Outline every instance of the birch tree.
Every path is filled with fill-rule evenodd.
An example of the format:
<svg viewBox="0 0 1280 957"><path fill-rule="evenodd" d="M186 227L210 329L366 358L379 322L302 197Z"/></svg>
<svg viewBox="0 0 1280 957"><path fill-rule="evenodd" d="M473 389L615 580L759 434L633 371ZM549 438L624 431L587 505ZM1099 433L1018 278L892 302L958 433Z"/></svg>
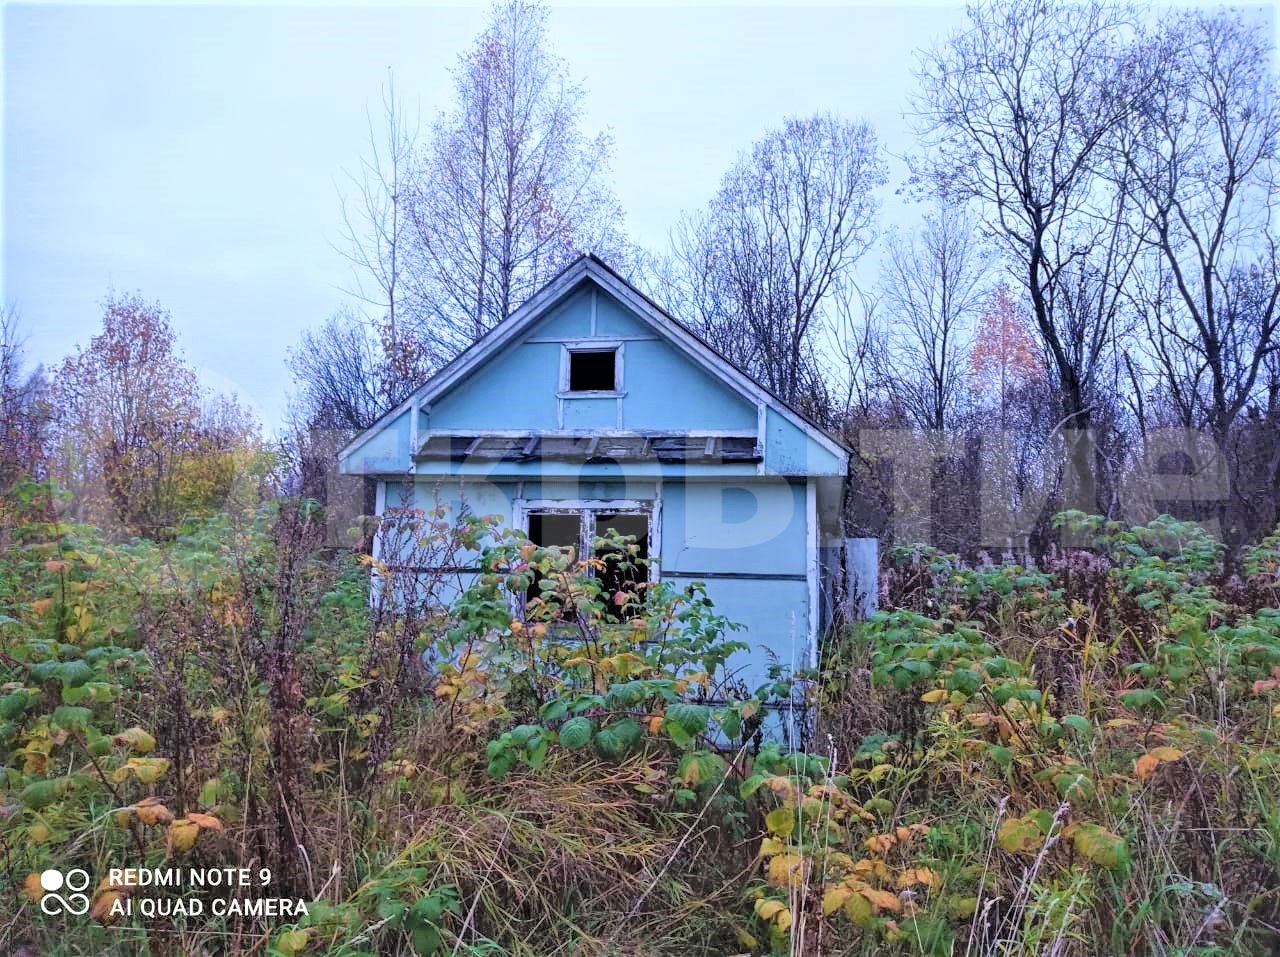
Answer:
<svg viewBox="0 0 1280 957"><path fill-rule="evenodd" d="M498 0L488 26L459 61L455 74L456 105L437 119L419 166L408 208L419 300L427 305L425 328L432 345L446 358L487 332L582 250L607 254L621 246L621 211L607 183L612 143L606 132L588 136L582 130L583 87L571 79L566 64L549 48L546 8L528 0Z"/></svg>

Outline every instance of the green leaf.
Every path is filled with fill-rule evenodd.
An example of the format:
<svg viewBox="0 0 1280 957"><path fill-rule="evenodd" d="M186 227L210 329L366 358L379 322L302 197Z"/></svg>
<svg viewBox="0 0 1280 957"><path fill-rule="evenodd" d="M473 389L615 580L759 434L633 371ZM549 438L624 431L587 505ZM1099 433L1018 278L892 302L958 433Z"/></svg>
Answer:
<svg viewBox="0 0 1280 957"><path fill-rule="evenodd" d="M93 712L89 708L65 705L61 705L55 709L50 719L51 723L56 727L72 730L82 730L87 727L93 716Z"/></svg>
<svg viewBox="0 0 1280 957"><path fill-rule="evenodd" d="M717 722L722 732L729 741L736 741L742 734L742 721L739 713L736 709L730 708L720 713Z"/></svg>
<svg viewBox="0 0 1280 957"><path fill-rule="evenodd" d="M709 711L707 707L700 705L679 703L668 706L665 716L665 723L676 723L689 734L695 736L705 731L708 727Z"/></svg>
<svg viewBox="0 0 1280 957"><path fill-rule="evenodd" d="M727 765L719 755L709 751L698 751L684 755L677 768L676 777L679 782L691 788L698 788L719 780L727 769Z"/></svg>
<svg viewBox="0 0 1280 957"><path fill-rule="evenodd" d="M958 691L966 695L973 695L982 687L982 677L974 670L967 668L960 668L951 673L946 683L947 690Z"/></svg>
<svg viewBox="0 0 1280 957"><path fill-rule="evenodd" d="M77 659L72 661L65 662L58 666L57 674L64 688L74 688L79 687L93 678L93 670L84 660Z"/></svg>
<svg viewBox="0 0 1280 957"><path fill-rule="evenodd" d="M561 727L559 733L559 740L561 745L570 750L577 750L583 748L590 742L594 729L594 723L588 718L584 716L577 716L566 721Z"/></svg>
<svg viewBox="0 0 1280 957"><path fill-rule="evenodd" d="M1008 767L1012 762L1014 758L1014 753L1010 748L998 745L989 745L987 749L988 756L998 765L1002 767Z"/></svg>
<svg viewBox="0 0 1280 957"><path fill-rule="evenodd" d="M18 690L0 698L0 720L10 720L16 718L24 712L30 702L30 697L25 690Z"/></svg>
<svg viewBox="0 0 1280 957"><path fill-rule="evenodd" d="M1146 689L1133 689L1119 694L1119 699L1125 706L1134 710L1153 713L1159 713L1164 711L1166 707L1164 700L1157 691Z"/></svg>
<svg viewBox="0 0 1280 957"><path fill-rule="evenodd" d="M19 796L19 800L27 807L35 810L39 810L50 805L56 801L64 794L68 787L68 779L63 778L51 780L42 780L31 783L23 789Z"/></svg>
<svg viewBox="0 0 1280 957"><path fill-rule="evenodd" d="M756 792L763 784L765 780L765 775L759 773L755 773L744 779L741 784L739 790L740 797L746 799Z"/></svg>
<svg viewBox="0 0 1280 957"><path fill-rule="evenodd" d="M626 747L616 731L608 727L601 730L594 738L593 743L596 751L599 756L608 760L616 760L622 757L626 750Z"/></svg>
<svg viewBox="0 0 1280 957"><path fill-rule="evenodd" d="M1035 854L1043 844L1046 834L1036 819L1030 814L1023 817L1006 819L997 830L997 842L1002 849L1013 854Z"/></svg>
<svg viewBox="0 0 1280 957"><path fill-rule="evenodd" d="M632 718L623 718L609 725L607 729L617 736L625 749L629 750L638 746L643 739L644 731L640 724Z"/></svg>
<svg viewBox="0 0 1280 957"><path fill-rule="evenodd" d="M1087 717L1077 714L1068 714L1062 718L1062 724L1069 728L1079 736L1083 738L1091 738L1094 730L1092 724Z"/></svg>
<svg viewBox="0 0 1280 957"><path fill-rule="evenodd" d="M547 701L539 711L539 716L545 721L553 723L562 719L568 714L568 705L563 699L558 698Z"/></svg>
<svg viewBox="0 0 1280 957"><path fill-rule="evenodd" d="M794 832L796 824L796 816L794 808L780 807L773 810L766 815L765 825L768 830L779 837L786 838Z"/></svg>
<svg viewBox="0 0 1280 957"><path fill-rule="evenodd" d="M434 926L423 925L414 929L411 936L413 948L416 953L425 957L430 957L443 952L443 943L439 932Z"/></svg>
<svg viewBox="0 0 1280 957"><path fill-rule="evenodd" d="M1122 870L1128 866L1129 854L1127 844L1124 839L1097 824L1081 824L1075 827L1072 837L1073 845L1078 853L1095 863L1110 870Z"/></svg>

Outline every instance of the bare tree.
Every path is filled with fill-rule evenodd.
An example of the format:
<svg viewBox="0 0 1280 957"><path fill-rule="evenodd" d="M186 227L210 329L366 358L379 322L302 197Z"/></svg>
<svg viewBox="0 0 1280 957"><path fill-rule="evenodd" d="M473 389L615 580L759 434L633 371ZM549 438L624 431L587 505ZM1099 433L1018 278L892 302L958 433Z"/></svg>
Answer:
<svg viewBox="0 0 1280 957"><path fill-rule="evenodd" d="M550 50L546 31L547 9L532 0L497 0L488 27L460 59L455 76L456 106L437 120L420 165L408 211L412 229L418 298L430 306L425 328L433 345L447 357L486 333L582 249L608 253L620 244L621 210L606 184L612 143L606 133L589 138L580 131L583 88L570 80L566 64Z"/></svg>
<svg viewBox="0 0 1280 957"><path fill-rule="evenodd" d="M409 119L395 93L394 78L389 75L381 94L381 122L367 114L368 146L357 173L348 174L351 193L342 197L343 241L338 250L352 265L353 284L344 290L372 313L372 324L379 329L392 357L398 353L408 331L420 324L427 310L420 298L422 284L414 282L407 250L409 233L406 213L415 171L418 129L416 121ZM407 348L420 351L412 342Z"/></svg>
<svg viewBox="0 0 1280 957"><path fill-rule="evenodd" d="M290 354L288 361L296 386L294 416L307 426L356 432L368 427L384 412L406 397L417 385L386 375L386 362L379 343L361 319L349 310L341 310L324 322L318 330L305 332L299 347Z"/></svg>
<svg viewBox="0 0 1280 957"><path fill-rule="evenodd" d="M1280 239L1274 219L1279 209L1280 93L1270 70L1271 50L1260 29L1249 27L1234 14L1194 11L1179 16L1149 48L1148 95L1134 121L1138 131L1125 150L1150 228L1149 243L1158 256L1159 279L1147 287L1146 314L1165 384L1189 423L1207 425L1221 444L1227 440L1232 425L1265 379L1268 358L1280 348Z"/></svg>
<svg viewBox="0 0 1280 957"><path fill-rule="evenodd" d="M1079 434L1069 450L1082 504L1093 505L1095 464L1087 433L1122 300L1120 293L1137 251L1127 184L1111 167L1107 143L1131 110L1130 86L1122 70L1128 29L1123 10L1103 0L994 0L969 7L969 26L924 57L916 106L925 150L916 172L948 197L973 204L1000 243L1028 297L1034 322L1046 352L1063 422Z"/></svg>
<svg viewBox="0 0 1280 957"><path fill-rule="evenodd" d="M685 217L673 234L672 256L664 275L658 276L658 297L687 305L684 314L716 347L787 401L803 404L823 387L822 375L814 350L815 339L835 301L840 281L870 245L876 204L873 193L886 179L875 134L867 124L819 114L808 119L792 119L763 138L731 168L705 212Z"/></svg>
<svg viewBox="0 0 1280 957"><path fill-rule="evenodd" d="M1231 12L1187 11L1170 20L1159 32L1136 47L1133 68L1145 91L1123 138L1125 164L1141 201L1151 261L1137 292L1161 395L1181 426L1209 430L1232 475L1232 493L1218 503L1217 516L1226 542L1233 549L1248 534L1239 526L1249 473L1265 474L1262 486L1272 485L1268 505L1259 512L1267 524L1276 520L1277 500L1273 482L1280 459L1259 463L1261 409L1271 401L1270 366L1280 346L1280 238L1274 217L1280 212L1280 106L1269 39L1263 24L1249 24ZM1242 413L1252 405L1251 426L1240 431Z"/></svg>
<svg viewBox="0 0 1280 957"><path fill-rule="evenodd" d="M951 425L967 393L967 376L976 318L987 301L988 259L963 210L943 205L925 217L920 231L906 238L896 231L888 240L881 281L886 334L885 348L874 355L880 379L896 402L919 428L941 431Z"/></svg>

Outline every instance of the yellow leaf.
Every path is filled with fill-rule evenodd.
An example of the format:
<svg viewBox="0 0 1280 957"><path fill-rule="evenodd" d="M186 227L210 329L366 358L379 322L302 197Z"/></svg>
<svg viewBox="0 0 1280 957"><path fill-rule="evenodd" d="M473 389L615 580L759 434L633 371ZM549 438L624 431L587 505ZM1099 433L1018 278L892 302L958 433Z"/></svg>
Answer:
<svg viewBox="0 0 1280 957"><path fill-rule="evenodd" d="M784 934L789 930L792 925L793 919L790 909L785 908L776 915L774 922L779 932Z"/></svg>
<svg viewBox="0 0 1280 957"><path fill-rule="evenodd" d="M769 882L779 887L798 886L803 880L805 862L803 857L797 854L787 853L774 856L770 859L767 872Z"/></svg>
<svg viewBox="0 0 1280 957"><path fill-rule="evenodd" d="M822 912L824 916L828 916L841 908L853 893L852 889L844 885L838 885L825 892L822 902Z"/></svg>
<svg viewBox="0 0 1280 957"><path fill-rule="evenodd" d="M887 880L889 876L889 870L883 860L864 858L856 862L853 866L853 873L862 876L873 876L881 880Z"/></svg>
<svg viewBox="0 0 1280 957"><path fill-rule="evenodd" d="M25 879L23 885L24 894L33 902L38 902L43 896L45 892L38 872L31 872Z"/></svg>
<svg viewBox="0 0 1280 957"><path fill-rule="evenodd" d="M937 886L937 875L928 868L909 868L898 875L897 885L901 890L918 885L922 885L931 889Z"/></svg>
<svg viewBox="0 0 1280 957"><path fill-rule="evenodd" d="M197 812L193 812L187 815L188 820L196 824L202 829L208 829L222 831L223 825L220 820L211 815Z"/></svg>
<svg viewBox="0 0 1280 957"><path fill-rule="evenodd" d="M874 766L868 773L868 778L873 782L877 782L893 769L893 765L885 763Z"/></svg>
<svg viewBox="0 0 1280 957"><path fill-rule="evenodd" d="M145 754L155 749L156 741L153 736L142 728L135 726L116 734L113 739L115 744L125 746L138 753Z"/></svg>
<svg viewBox="0 0 1280 957"><path fill-rule="evenodd" d="M788 776L775 775L766 778L764 785L777 796L785 801L794 801L799 799L798 789Z"/></svg>
<svg viewBox="0 0 1280 957"><path fill-rule="evenodd" d="M761 899L756 902L754 909L757 916L764 921L775 923L779 930L784 931L790 928L792 921L791 913L783 902L771 899Z"/></svg>
<svg viewBox="0 0 1280 957"><path fill-rule="evenodd" d="M1137 777L1141 780L1147 780L1154 772L1160 763L1159 758L1152 754L1148 753L1140 756L1135 762L1135 770Z"/></svg>
<svg viewBox="0 0 1280 957"><path fill-rule="evenodd" d="M1185 752L1176 748L1165 746L1152 749L1149 753L1157 758L1162 762L1171 762L1179 760L1185 756Z"/></svg>
<svg viewBox="0 0 1280 957"><path fill-rule="evenodd" d="M854 893L844 903L844 913L851 921L860 926L866 926L874 915L871 902L861 893Z"/></svg>
<svg viewBox="0 0 1280 957"><path fill-rule="evenodd" d="M781 807L768 812L765 822L767 828L771 833L784 838L788 837L794 832L796 824L796 815L794 809L789 807Z"/></svg>
<svg viewBox="0 0 1280 957"><path fill-rule="evenodd" d="M280 935L276 942L276 949L287 957L292 957L304 950L310 940L311 928L298 928L286 932Z"/></svg>
<svg viewBox="0 0 1280 957"><path fill-rule="evenodd" d="M920 700L925 703L932 704L938 703L944 700L948 697L948 692L943 689L934 689L921 695Z"/></svg>
<svg viewBox="0 0 1280 957"><path fill-rule="evenodd" d="M872 854L879 855L883 855L895 845L897 841L894 835L890 834L873 835L864 841L864 845Z"/></svg>
<svg viewBox="0 0 1280 957"><path fill-rule="evenodd" d="M124 810L133 812L144 825L153 826L161 824L167 824L173 821L173 815L159 799L154 797L149 797Z"/></svg>
<svg viewBox="0 0 1280 957"><path fill-rule="evenodd" d="M168 831L168 842L170 851L184 852L191 849L195 844L200 829L198 823L185 819L179 819L170 823Z"/></svg>
<svg viewBox="0 0 1280 957"><path fill-rule="evenodd" d="M783 853L788 849L786 844L771 837L766 837L762 840L758 856L765 857Z"/></svg>
<svg viewBox="0 0 1280 957"><path fill-rule="evenodd" d="M869 887L862 887L859 892L872 906L878 912L899 912L903 909L901 902L897 896L890 892Z"/></svg>
<svg viewBox="0 0 1280 957"><path fill-rule="evenodd" d="M90 918L105 924L110 922L113 918L111 911L116 902L121 901L125 895L118 890L109 890L97 895L89 912Z"/></svg>

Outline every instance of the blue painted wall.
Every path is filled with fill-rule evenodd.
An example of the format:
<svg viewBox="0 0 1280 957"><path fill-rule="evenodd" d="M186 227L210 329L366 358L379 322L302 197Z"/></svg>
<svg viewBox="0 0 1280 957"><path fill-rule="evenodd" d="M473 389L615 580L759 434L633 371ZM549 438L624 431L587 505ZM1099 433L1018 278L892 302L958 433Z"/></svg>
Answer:
<svg viewBox="0 0 1280 957"><path fill-rule="evenodd" d="M770 661L806 667L811 663L807 570L807 516L804 483L754 478L741 481L664 482L661 488L659 575L677 587L702 580L719 613L747 627L733 637L749 644L753 650L731 662L731 668L753 688L764 681ZM387 481L384 494L386 507L406 506L427 509L445 503L450 521L467 511L475 515L498 515L504 526L513 527L517 502L540 500L634 500L655 503L660 493L655 482L631 482L549 480L519 484L504 481L455 483L420 479L416 482ZM475 553L455 555L450 563L461 567L436 585L435 599L447 603L476 578L467 568L475 561ZM396 554L384 545L379 556L388 563L407 564L414 558L410 552ZM434 581L438 576L428 573L423 577Z"/></svg>
<svg viewBox="0 0 1280 957"><path fill-rule="evenodd" d="M807 481L814 476L843 476L844 462L781 412L767 407L763 419L764 463L689 464L648 462L629 465L485 461L413 463L410 446L413 428L408 410L392 416L354 448L343 463L344 471L382 476L386 506L406 503L429 509L438 499L450 504L452 515L464 506L477 514L497 514L505 525L514 525L519 504L532 500L636 500L653 502L660 522L660 576L676 585L701 579L720 612L748 627L738 636L754 649L732 664L751 687L763 681L770 660L803 667L811 663L809 571L819 530L809 528ZM756 398L724 383L661 334L659 329L587 278L511 343L487 359L418 414L416 429L420 442L431 432L718 432L756 436L762 420ZM559 396L564 343L619 342L623 376L618 396L582 398ZM463 569L441 588L444 601L466 586L474 576ZM466 566L475 556L455 556L457 564Z"/></svg>

